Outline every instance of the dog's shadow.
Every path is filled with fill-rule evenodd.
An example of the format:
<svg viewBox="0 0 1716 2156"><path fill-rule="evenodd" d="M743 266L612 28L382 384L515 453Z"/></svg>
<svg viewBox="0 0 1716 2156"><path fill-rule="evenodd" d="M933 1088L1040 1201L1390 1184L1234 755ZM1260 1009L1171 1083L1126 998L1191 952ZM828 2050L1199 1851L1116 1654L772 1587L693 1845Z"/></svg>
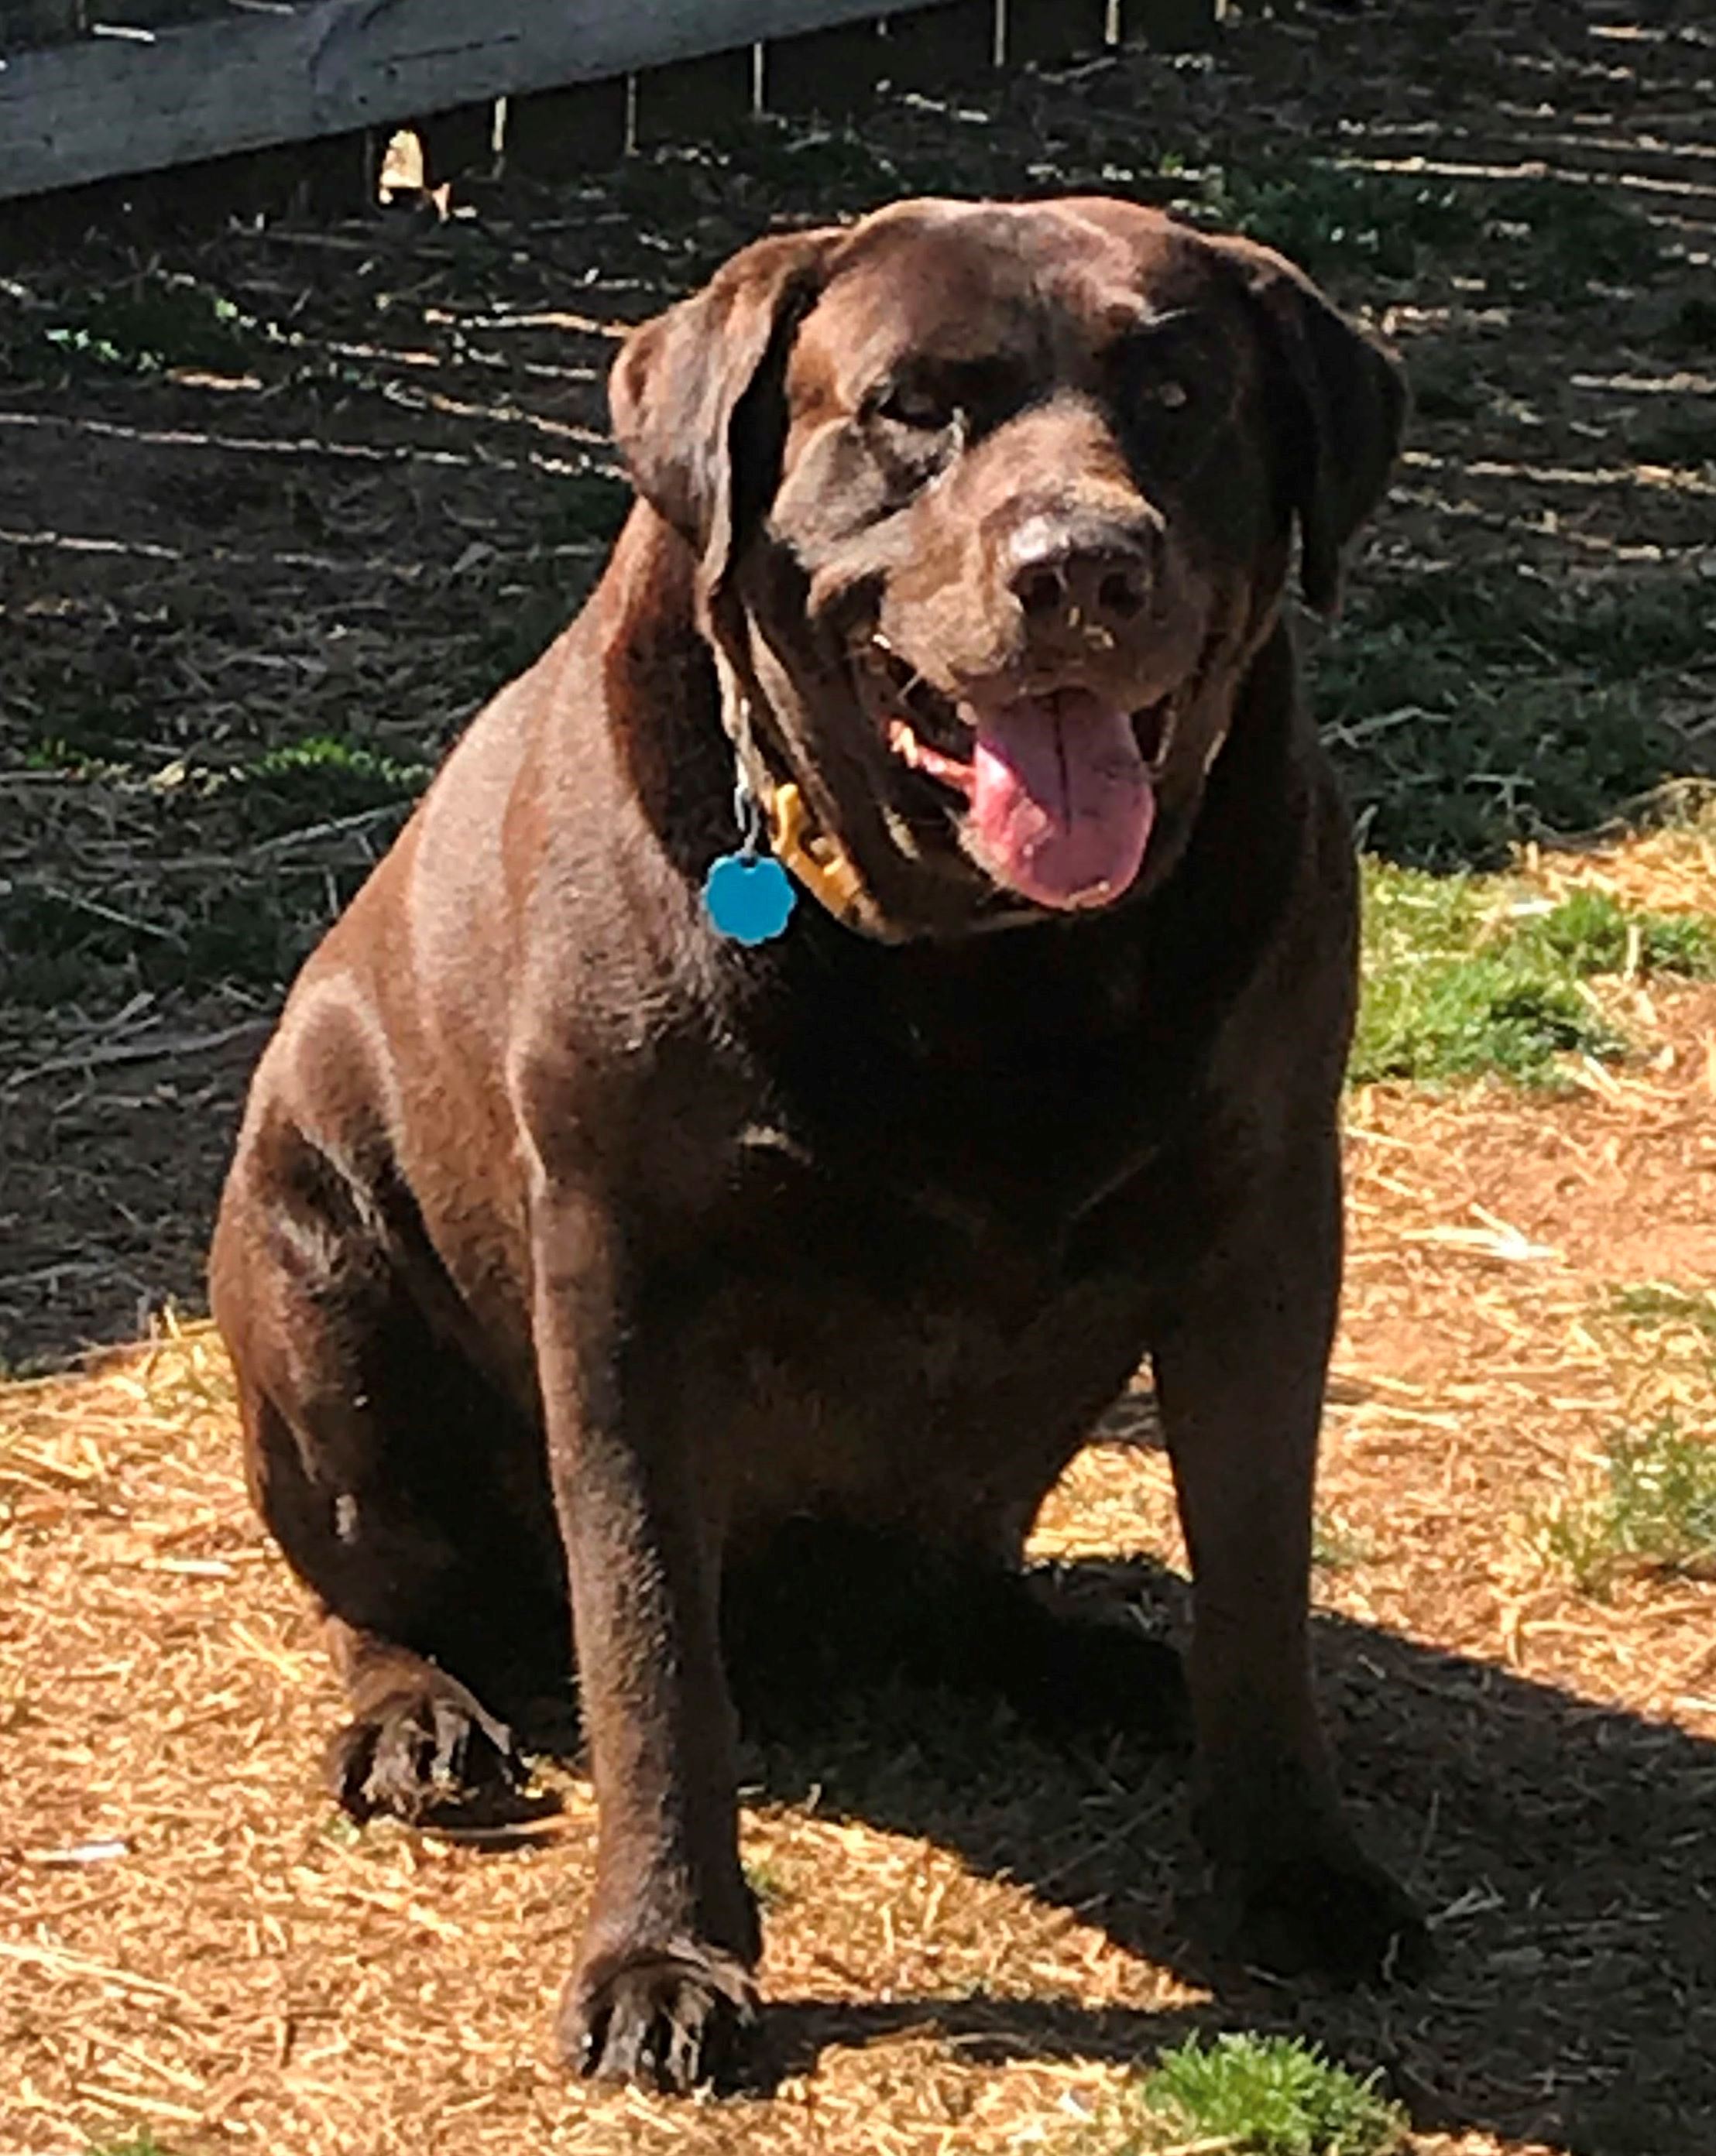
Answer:
<svg viewBox="0 0 1716 2156"><path fill-rule="evenodd" d="M963 2057L1053 2056L1147 2061L1189 2028L1241 2028L1302 2033L1360 2068L1379 2064L1421 2128L1544 2141L1575 2156L1686 2156L1716 2148L1716 1745L1493 1667L1327 1614L1317 1625L1323 1693L1358 1825L1371 1849L1409 1883L1436 1921L1442 1967L1422 1988L1345 1995L1276 1985L1214 1964L1197 1945L1199 1861L1186 1825L1181 1764L1131 1739L1051 1748L982 1702L897 1689L830 1711L825 1727L753 1750L750 1763L763 1794L930 1840L1105 1929L1117 1943L1216 1991L1210 2006L1159 2013L984 1997L850 2005L788 2000L770 2008L769 2071L776 2076L807 2071L826 2045L866 2043L921 2025L956 2041ZM1166 1620L1179 1620L1184 1584L1157 1567L1091 1567Z"/></svg>

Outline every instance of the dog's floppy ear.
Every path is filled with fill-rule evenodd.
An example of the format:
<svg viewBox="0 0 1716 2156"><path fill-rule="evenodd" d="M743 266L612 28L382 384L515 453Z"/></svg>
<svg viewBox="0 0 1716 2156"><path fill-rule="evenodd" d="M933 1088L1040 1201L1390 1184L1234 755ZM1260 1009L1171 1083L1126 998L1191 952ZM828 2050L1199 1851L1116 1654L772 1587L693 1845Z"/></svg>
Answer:
<svg viewBox="0 0 1716 2156"><path fill-rule="evenodd" d="M728 260L702 290L630 332L609 373L609 400L615 437L639 492L691 544L701 560L706 589L719 585L739 536L766 506L776 479L785 423L778 393L786 353L798 324L819 290L825 259L839 232L821 229L763 239Z"/></svg>
<svg viewBox="0 0 1716 2156"><path fill-rule="evenodd" d="M1339 599L1341 551L1383 495L1404 428L1408 403L1404 375L1392 352L1336 311L1308 277L1282 257L1255 243L1230 239L1221 243L1241 266L1251 300L1261 318L1278 382L1277 404L1291 501L1301 526L1301 586L1308 604L1326 615L1335 612Z"/></svg>

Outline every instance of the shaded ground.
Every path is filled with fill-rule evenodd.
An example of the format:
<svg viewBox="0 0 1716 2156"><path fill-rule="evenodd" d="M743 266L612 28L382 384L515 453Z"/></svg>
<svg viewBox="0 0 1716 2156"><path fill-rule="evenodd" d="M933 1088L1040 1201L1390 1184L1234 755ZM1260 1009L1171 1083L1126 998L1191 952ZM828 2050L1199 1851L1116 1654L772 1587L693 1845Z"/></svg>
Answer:
<svg viewBox="0 0 1716 2156"><path fill-rule="evenodd" d="M1716 48L1695 4L1621 8L1486 0L1450 35L1442 8L1395 3L1364 18L1239 19L1211 62L1172 63L1135 52L958 100L885 105L858 138L797 123L758 122L712 149L660 152L578 190L489 189L468 219L237 231L211 242L100 240L0 272L0 611L8 654L0 691L0 1356L15 1366L127 1334L170 1296L197 1302L206 1223L244 1075L287 975L375 856L456 728L575 607L624 502L603 440L602 378L617 335L769 223L850 213L900 191L1122 187L1277 239L1400 339L1418 388L1412 446L1336 639L1317 655L1317 694L1372 845L1413 861L1493 860L1521 834L1595 825L1665 779L1712 768L1716 671L1716 302L1712 302Z"/></svg>

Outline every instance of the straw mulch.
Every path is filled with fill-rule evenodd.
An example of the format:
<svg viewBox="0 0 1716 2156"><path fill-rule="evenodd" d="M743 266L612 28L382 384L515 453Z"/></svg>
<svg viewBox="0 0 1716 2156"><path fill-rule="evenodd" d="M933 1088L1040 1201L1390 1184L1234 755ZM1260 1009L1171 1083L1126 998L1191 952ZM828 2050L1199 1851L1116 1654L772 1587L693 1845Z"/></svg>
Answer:
<svg viewBox="0 0 1716 2156"><path fill-rule="evenodd" d="M547 2055L546 2010L575 1942L593 1845L588 1793L571 1769L551 1768L566 1808L516 1846L484 1850L384 1828L347 1830L315 1791L313 1760L337 1707L306 1609L244 1501L224 1358L206 1327L178 1327L90 1371L0 1392L0 2148L70 2153L149 2128L169 2150L390 2156L395 2152L875 2151L881 2156L1072 2146L1120 2076L1193 2027L1296 2028L1361 2067L1379 2064L1435 2151L1686 2152L1716 2146L1716 1583L1638 1578L1606 1605L1580 1598L1545 1563L1541 1522L1589 1481L1604 1436L1672 1401L1689 1429L1711 1420L1709 1345L1690 1327L1641 1329L1617 1317L1607 1283L1716 1278L1716 989L1632 986L1641 1058L1562 1098L1372 1091L1350 1104L1350 1286L1328 1426L1319 1579L1326 1692L1366 1832L1437 1912L1446 1966L1421 1993L1345 2000L1212 1976L1187 1938L1196 1880L1176 1770L1132 1752L1061 1758L999 1725L951 1747L933 1709L917 1733L858 1729L820 1757L758 1759L744 1836L768 1911L772 2087L760 2097L679 2107L568 2085ZM1182 1601L1169 1487L1143 1394L1123 1405L1045 1512L1039 1549L1130 1587L1170 1619ZM1536 869L1544 880L1606 874L1635 898L1716 905L1716 878L1687 833Z"/></svg>
<svg viewBox="0 0 1716 2156"><path fill-rule="evenodd" d="M1713 554L1708 266L1716 232L1707 119L1711 57L1699 0L1575 7L1562 0L1485 0L1451 17L1439 0L1388 0L1354 30L1333 8L1236 3L1215 54L1195 59L1133 46L1095 65L880 102L851 134L807 121L658 151L560 187L473 181L445 223L422 200L344 224L235 216L201 234L106 221L76 247L28 244L30 216L0 221L0 895L8 993L0 995L0 1361L39 1366L75 1342L130 1337L167 1298L200 1295L202 1247L244 1081L290 972L388 842L414 783L481 702L571 618L620 512L602 387L619 336L771 224L851 213L898 191L1002 195L1104 187L1263 219L1353 308L1382 312L1417 391L1408 457L1355 565L1354 619L1318 661L1345 775L1405 829L1458 782L1507 806L1484 827L1585 824L1669 776L1713 770L1710 667L1696 637ZM1559 679L1596 732L1451 747L1513 699L1552 713ZM1589 681L1574 624L1636 603L1645 619ZM321 742L406 769L393 778L290 762ZM1444 711L1436 675L1464 639L1472 708ZM1358 718L1327 688L1345 666ZM1590 783L1556 783L1560 752Z"/></svg>

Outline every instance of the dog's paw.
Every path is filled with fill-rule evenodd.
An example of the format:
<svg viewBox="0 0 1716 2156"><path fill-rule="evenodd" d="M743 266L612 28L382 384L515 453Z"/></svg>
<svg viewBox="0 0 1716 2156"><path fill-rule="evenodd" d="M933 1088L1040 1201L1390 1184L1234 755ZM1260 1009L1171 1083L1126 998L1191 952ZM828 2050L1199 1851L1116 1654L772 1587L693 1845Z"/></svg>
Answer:
<svg viewBox="0 0 1716 2156"><path fill-rule="evenodd" d="M1418 1981L1430 1974L1436 1960L1435 1944L1420 1911L1390 1875L1351 1845L1219 1872L1225 1948L1236 1958L1283 1976L1316 1975L1343 1989L1366 1984Z"/></svg>
<svg viewBox="0 0 1716 2156"><path fill-rule="evenodd" d="M534 1809L521 1795L527 1774L509 1728L489 1714L467 1689L451 1678L438 1674L433 1682L403 1686L372 1702L331 1739L325 1759L325 1779L330 1792L349 1815L359 1822L385 1814L412 1824L480 1825L506 1823Z"/></svg>
<svg viewBox="0 0 1716 2156"><path fill-rule="evenodd" d="M742 2063L748 2037L757 2021L757 1994L750 1974L737 1958L695 1942L681 1940L659 1949L603 1957L574 1974L565 1989L556 2030L561 2056L571 2070L593 2079L635 2083L660 2093L685 2094L702 2085L731 2086Z"/></svg>

